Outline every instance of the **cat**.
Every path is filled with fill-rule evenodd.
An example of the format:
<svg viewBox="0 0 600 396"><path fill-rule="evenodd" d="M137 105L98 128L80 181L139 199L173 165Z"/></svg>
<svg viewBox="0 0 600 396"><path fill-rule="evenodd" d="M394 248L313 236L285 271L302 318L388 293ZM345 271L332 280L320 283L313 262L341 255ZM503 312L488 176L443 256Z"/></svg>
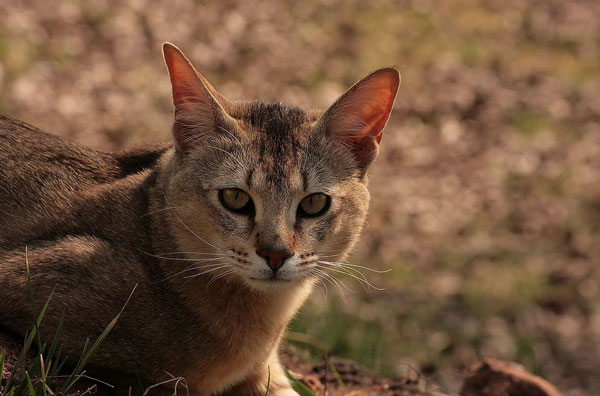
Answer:
<svg viewBox="0 0 600 396"><path fill-rule="evenodd" d="M392 109L401 77L395 68L379 69L356 83L326 111L310 111L281 104L231 100L221 95L174 45L165 42L162 50L170 77L174 107L173 143L138 148L116 153L101 152L50 135L24 123L0 115L0 297L0 327L22 337L31 325L33 314L27 288L26 260L30 268L32 284L37 301L45 301L53 290L51 302L40 329L43 336L53 335L65 307L63 354L78 357L86 339L94 340L124 306L120 319L92 359L91 365L138 375L147 383L157 383L168 378L165 373L184 378L191 395L265 395L268 379L270 396L296 396L278 360L278 346L289 321L306 299L316 281L327 274L332 264L323 263L343 260L356 241L365 219L369 200L366 172L376 156L383 131Z"/></svg>

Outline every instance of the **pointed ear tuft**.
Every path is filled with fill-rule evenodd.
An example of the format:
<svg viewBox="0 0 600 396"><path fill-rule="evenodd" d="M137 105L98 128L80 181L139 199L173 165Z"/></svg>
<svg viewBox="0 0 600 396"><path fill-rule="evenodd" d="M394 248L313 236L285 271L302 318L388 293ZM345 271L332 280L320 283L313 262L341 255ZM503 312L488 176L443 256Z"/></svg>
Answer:
<svg viewBox="0 0 600 396"><path fill-rule="evenodd" d="M331 106L322 117L321 122L329 136L336 138L351 149L361 167L366 169L375 157L378 150L378 145L382 136L382 131L386 124L393 106L400 81L400 73L394 68L384 68L376 71L356 83Z"/></svg>
<svg viewBox="0 0 600 396"><path fill-rule="evenodd" d="M173 102L175 107L175 120L173 128L173 133L178 146L185 150L193 145L203 131L214 131L217 121L217 115L223 111L216 98L217 93L204 77L197 71L181 50L171 43L163 43L163 56L168 69L172 87Z"/></svg>

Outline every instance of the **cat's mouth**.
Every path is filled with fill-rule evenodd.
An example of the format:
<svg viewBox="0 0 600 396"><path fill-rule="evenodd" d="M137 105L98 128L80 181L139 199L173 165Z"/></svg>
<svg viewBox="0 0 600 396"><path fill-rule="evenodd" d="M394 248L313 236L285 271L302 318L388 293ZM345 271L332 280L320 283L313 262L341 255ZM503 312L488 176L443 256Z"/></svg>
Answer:
<svg viewBox="0 0 600 396"><path fill-rule="evenodd" d="M251 277L248 279L255 281L263 282L268 283L291 282L291 279L286 279L279 277L275 274L273 276L260 278L255 277Z"/></svg>

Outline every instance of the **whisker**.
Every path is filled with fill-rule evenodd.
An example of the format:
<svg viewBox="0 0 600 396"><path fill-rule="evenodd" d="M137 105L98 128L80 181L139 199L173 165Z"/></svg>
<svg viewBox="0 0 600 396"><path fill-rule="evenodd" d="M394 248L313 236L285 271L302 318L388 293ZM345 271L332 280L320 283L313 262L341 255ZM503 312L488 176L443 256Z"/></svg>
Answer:
<svg viewBox="0 0 600 396"><path fill-rule="evenodd" d="M322 255L318 254L318 257L321 258L325 258L338 256L341 254L337 253L339 254Z"/></svg>
<svg viewBox="0 0 600 396"><path fill-rule="evenodd" d="M362 277L360 277L357 275L349 271L349 269L337 267L325 266L326 267L321 266L321 268L322 268L333 271L339 273L347 275L356 279L362 284L362 282L367 282L368 284L368 280L361 273Z"/></svg>
<svg viewBox="0 0 600 396"><path fill-rule="evenodd" d="M231 274L235 272L235 270L231 269L229 270L224 272L211 279L206 286L207 289L212 283L213 283L219 279Z"/></svg>
<svg viewBox="0 0 600 396"><path fill-rule="evenodd" d="M347 289L353 293L357 293L356 292L354 289L350 289L342 280L336 277L332 274L329 274L329 276L331 276L338 281ZM337 270L333 268L325 267L320 267L324 270L331 270L338 273L348 275L351 275L347 273ZM361 281L361 286L365 287L364 286Z"/></svg>
<svg viewBox="0 0 600 396"><path fill-rule="evenodd" d="M218 257L201 258L197 259L189 258L178 258L168 257L157 255L152 254L144 251L140 249L137 249L141 252L151 257L157 258L169 261L174 261L193 262L198 263L212 261L220 259L221 259L228 256L227 255Z"/></svg>
<svg viewBox="0 0 600 396"><path fill-rule="evenodd" d="M151 211L143 215L139 216L140 218L151 215L157 213L165 211L170 210L170 208L161 208L163 209L159 209L152 211Z"/></svg>
<svg viewBox="0 0 600 396"><path fill-rule="evenodd" d="M337 288L340 293L340 296L345 299L344 292L341 287L342 286L348 291L352 293L356 293L356 292L348 287L345 283L324 271L316 268L315 267L314 271L319 274L321 275L333 285Z"/></svg>
<svg viewBox="0 0 600 396"><path fill-rule="evenodd" d="M216 267L205 270L198 273L192 274L194 275L185 276L184 279L192 279L215 271L218 270L232 266L229 264L220 264L222 265Z"/></svg>
<svg viewBox="0 0 600 396"><path fill-rule="evenodd" d="M340 250L335 250L326 252L327 254L328 255L323 255L319 253L317 253L317 256L320 257L329 257L338 256L342 254L347 250L345 249L338 249Z"/></svg>
<svg viewBox="0 0 600 396"><path fill-rule="evenodd" d="M329 267L321 267L335 272L348 275L355 279L359 281L363 287L367 290L367 286L379 291L382 291L386 289L376 287L370 283L364 275L357 270L353 270L360 274L360 277L349 271L353 269L335 266L335 268ZM334 265L332 264L326 264L329 265Z"/></svg>
<svg viewBox="0 0 600 396"><path fill-rule="evenodd" d="M173 252L163 253L160 255L156 255L160 257L165 257L168 255L182 255L186 254L191 255L200 255L205 256L212 255L220 257L225 257L230 256L233 254L225 253L220 253L200 252L187 252L184 251L180 252Z"/></svg>
<svg viewBox="0 0 600 396"><path fill-rule="evenodd" d="M163 190L162 194L168 207L172 209L173 213L179 222L191 233L198 239L203 242L212 247L219 250L225 250L227 249L220 248L208 242L202 238L200 237L183 222L175 210L170 204L166 195Z"/></svg>
<svg viewBox="0 0 600 396"><path fill-rule="evenodd" d="M376 273L387 273L391 271L391 269L382 270L378 270L371 268L365 266L347 263L337 262L323 261L319 261L319 262L336 265L350 267L359 268L370 271Z"/></svg>
<svg viewBox="0 0 600 396"><path fill-rule="evenodd" d="M347 274L353 277L359 275L362 280L367 281L369 281L368 280L364 274L358 270L353 268L343 266L338 263L333 263L323 262L319 261L319 264L329 266L326 268L330 268L333 267L338 270L342 271Z"/></svg>
<svg viewBox="0 0 600 396"><path fill-rule="evenodd" d="M162 282L172 278L183 273L188 272L199 269L209 268L223 265L225 263L216 263L212 264L205 265L199 266L197 266L193 264L185 269L169 276L161 281ZM190 277L184 277L186 279Z"/></svg>
<svg viewBox="0 0 600 396"><path fill-rule="evenodd" d="M373 288L373 289L381 291L385 290L385 289L377 287L370 283L367 277L362 272L350 265L342 263L327 262L320 261L318 263L327 265L332 266L338 269L360 281L366 285ZM365 269L369 269L366 266ZM360 268L361 266L357 266ZM382 272L377 272L380 273Z"/></svg>
<svg viewBox="0 0 600 396"><path fill-rule="evenodd" d="M317 285L318 285L324 299L326 300L328 295L328 289L327 285L322 278L318 277L317 280ZM309 274L314 274L313 270L309 271Z"/></svg>

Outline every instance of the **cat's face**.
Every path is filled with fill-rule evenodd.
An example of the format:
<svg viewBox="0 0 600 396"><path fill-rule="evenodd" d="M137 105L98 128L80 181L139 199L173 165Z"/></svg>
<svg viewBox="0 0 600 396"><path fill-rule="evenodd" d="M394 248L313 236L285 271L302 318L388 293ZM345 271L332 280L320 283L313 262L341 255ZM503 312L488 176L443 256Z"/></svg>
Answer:
<svg viewBox="0 0 600 396"><path fill-rule="evenodd" d="M376 154L378 142L392 106L398 84L398 73L392 69L382 69L357 84L323 115L277 104L229 101L217 93L193 68L178 50L167 45L164 50L171 77L176 111L174 130L177 146L166 199L174 211L173 223L181 250L189 252L192 259L199 258L198 270L215 279L222 275L224 279L235 277L258 289L285 287L303 280L326 276L328 271L336 271L335 262L341 260L353 245L363 225L369 201L365 173Z"/></svg>

